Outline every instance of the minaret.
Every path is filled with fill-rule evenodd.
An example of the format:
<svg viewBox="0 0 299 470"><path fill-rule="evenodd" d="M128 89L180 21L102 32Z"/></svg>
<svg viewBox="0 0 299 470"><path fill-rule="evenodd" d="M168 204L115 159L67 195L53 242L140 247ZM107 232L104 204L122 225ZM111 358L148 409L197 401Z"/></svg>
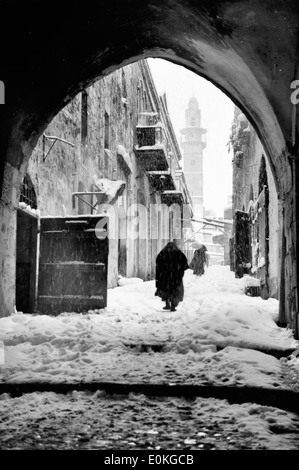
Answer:
<svg viewBox="0 0 299 470"><path fill-rule="evenodd" d="M189 101L188 107L185 113L185 125L187 126L180 131L182 133L181 144L183 150L184 162L184 172L187 184L193 203L193 211L195 216L202 217L204 216L203 211L203 150L206 146L206 142L205 137L206 129L201 127L201 112L198 106L198 100L193 96Z"/></svg>

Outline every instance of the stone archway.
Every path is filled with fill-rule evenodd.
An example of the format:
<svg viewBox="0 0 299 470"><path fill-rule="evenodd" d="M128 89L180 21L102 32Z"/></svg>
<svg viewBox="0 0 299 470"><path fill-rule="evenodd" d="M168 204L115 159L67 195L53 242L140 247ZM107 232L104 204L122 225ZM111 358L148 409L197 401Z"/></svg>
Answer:
<svg viewBox="0 0 299 470"><path fill-rule="evenodd" d="M33 148L49 121L79 92L99 78L126 64L145 57L160 57L184 66L211 81L229 96L246 115L255 128L266 150L275 178L280 198L285 206L285 231L291 251L289 255L293 281L286 280L292 301L289 307L292 321L297 309L296 265L292 261L296 247L295 225L296 218L294 205L296 161L288 159L296 150L296 113L290 101L290 87L297 65L297 50L296 33L299 23L299 14L296 1L286 1L279 5L273 0L258 3L245 0L223 2L168 0L162 3L158 0L149 0L146 5L139 1L105 0L97 4L87 2L82 9L76 9L69 1L59 5L58 11L54 6L45 14L38 11L34 2L18 5L18 17L13 13L14 2L6 2L2 8L2 16L7 28L0 31L2 44L8 44L5 35L12 30L16 39L8 45L2 61L1 79L5 83L6 103L0 113L0 190L1 194L0 213L2 222L0 236L1 278L0 302L2 306L1 316L12 312L14 300L14 283L15 229L15 211L19 188Z"/></svg>

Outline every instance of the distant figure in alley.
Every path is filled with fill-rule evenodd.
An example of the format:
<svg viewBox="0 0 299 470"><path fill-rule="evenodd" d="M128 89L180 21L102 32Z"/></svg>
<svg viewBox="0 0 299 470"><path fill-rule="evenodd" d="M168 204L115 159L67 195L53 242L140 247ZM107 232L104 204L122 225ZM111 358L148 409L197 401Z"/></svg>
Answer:
<svg viewBox="0 0 299 470"><path fill-rule="evenodd" d="M184 297L184 293L183 278L185 270L189 268L187 259L183 252L178 248L174 242L169 242L159 253L156 259L156 290L155 295L160 297L167 304L162 308L165 310L175 311L175 308Z"/></svg>
<svg viewBox="0 0 299 470"><path fill-rule="evenodd" d="M209 262L209 256L207 253L207 249L205 245L201 245L198 249L195 250L193 258L190 264L190 268L193 269L193 274L200 276L204 274L205 270L205 266L208 266Z"/></svg>

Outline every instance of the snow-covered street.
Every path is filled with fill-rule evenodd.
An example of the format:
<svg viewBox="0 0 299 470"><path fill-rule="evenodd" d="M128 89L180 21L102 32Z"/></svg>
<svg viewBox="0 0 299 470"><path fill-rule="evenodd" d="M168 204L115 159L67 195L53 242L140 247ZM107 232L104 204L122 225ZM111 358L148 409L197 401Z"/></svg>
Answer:
<svg viewBox="0 0 299 470"><path fill-rule="evenodd" d="M236 279L227 266L211 266L203 277L197 277L188 269L184 278L185 298L175 312L162 310L164 304L155 294L155 281L130 283L125 281L123 286L108 291L108 305L106 309L79 314L66 313L56 317L18 313L0 320L0 339L4 345L4 362L0 367L0 382L8 384L35 382L56 383L103 382L135 384L194 385L253 387L277 390L298 390L299 360L291 352L299 347L291 330L278 327L275 322L278 318L278 300L246 296L243 291L251 278ZM92 430L93 441L87 440L89 448L107 448L123 449L130 445L136 448L185 448L261 448L298 448L299 416L293 412L252 403L234 404L214 398L196 398L191 402L182 398L148 398L144 395L132 393L122 398L110 396L102 392L91 393L75 391L66 395L59 395L52 392L25 394L17 398L5 393L1 394L0 446L13 449L14 435L20 437L27 426L40 421L42 426L52 417L64 427L67 440L75 428L89 422L90 430L101 409L102 433ZM63 444L65 449L75 445L73 439L59 442L42 440L42 432L34 429L33 435L23 443L30 447L54 448ZM174 433L172 441L160 437L170 435L169 425ZM189 411L183 419L180 411L185 405ZM108 427L113 417L118 423L112 427ZM124 436L123 429L131 429L131 434ZM81 441L77 435L77 448ZM184 428L184 437L179 435Z"/></svg>

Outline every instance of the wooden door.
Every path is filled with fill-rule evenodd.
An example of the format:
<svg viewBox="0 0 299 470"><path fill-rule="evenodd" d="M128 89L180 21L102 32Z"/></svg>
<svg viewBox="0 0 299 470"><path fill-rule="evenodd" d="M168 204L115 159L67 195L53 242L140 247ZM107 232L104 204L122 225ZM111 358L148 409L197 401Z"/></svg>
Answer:
<svg viewBox="0 0 299 470"><path fill-rule="evenodd" d="M18 208L17 213L17 229L16 252L16 310L25 313L31 313L35 312L36 288L37 247L38 218L33 214Z"/></svg>
<svg viewBox="0 0 299 470"><path fill-rule="evenodd" d="M101 216L85 216L48 218L41 218L40 225L40 248L38 294L38 313L56 315L63 312L82 312L106 307L107 303L108 240L107 234L108 224L108 218ZM99 230L99 226L103 227L101 233Z"/></svg>
<svg viewBox="0 0 299 470"><path fill-rule="evenodd" d="M245 274L251 274L251 246L250 225L251 223L249 214L245 212L239 211L235 211L235 223L234 246L234 254L235 276L240 279Z"/></svg>

